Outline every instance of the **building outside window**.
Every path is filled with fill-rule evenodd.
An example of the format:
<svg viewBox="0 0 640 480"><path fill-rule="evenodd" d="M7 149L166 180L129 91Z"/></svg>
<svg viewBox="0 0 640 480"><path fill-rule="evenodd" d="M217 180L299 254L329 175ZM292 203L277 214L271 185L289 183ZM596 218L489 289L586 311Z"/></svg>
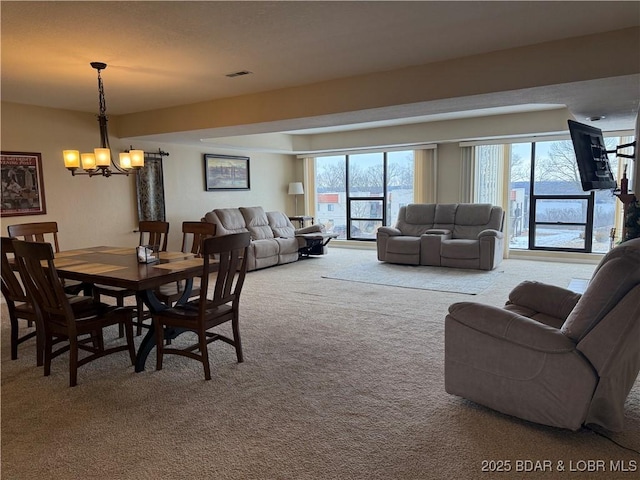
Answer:
<svg viewBox="0 0 640 480"><path fill-rule="evenodd" d="M477 146L475 152L475 201L501 205L503 196L500 187L503 183L500 179L508 172L508 204L506 208L507 231L510 249L569 251L604 253L619 239L620 211L617 199L610 190L584 192L581 187L580 177L571 140L548 141ZM630 137L605 137L606 148L611 151L618 145L630 142ZM616 179L623 163L612 154L609 159L613 173Z"/></svg>
<svg viewBox="0 0 640 480"><path fill-rule="evenodd" d="M400 206L413 202L414 156L412 151L395 151L389 152L361 153L316 157L314 166L316 190L315 195L317 223L324 225L326 231L339 234L339 239L374 241L377 229L384 225L390 225L395 222Z"/></svg>

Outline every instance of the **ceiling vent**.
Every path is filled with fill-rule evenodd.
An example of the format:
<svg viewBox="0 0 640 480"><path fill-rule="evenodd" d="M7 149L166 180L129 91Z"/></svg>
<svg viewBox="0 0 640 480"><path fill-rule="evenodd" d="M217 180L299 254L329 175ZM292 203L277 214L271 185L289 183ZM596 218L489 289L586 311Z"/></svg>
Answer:
<svg viewBox="0 0 640 480"><path fill-rule="evenodd" d="M224 76L231 78L247 75L251 74L252 72L245 70L241 71L240 71L227 74Z"/></svg>

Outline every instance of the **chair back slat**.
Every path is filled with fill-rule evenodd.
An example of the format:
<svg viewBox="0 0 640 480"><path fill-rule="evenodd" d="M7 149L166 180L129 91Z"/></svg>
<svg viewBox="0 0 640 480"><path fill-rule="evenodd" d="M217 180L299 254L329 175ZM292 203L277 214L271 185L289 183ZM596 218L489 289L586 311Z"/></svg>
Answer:
<svg viewBox="0 0 640 480"><path fill-rule="evenodd" d="M139 244L142 245L158 245L160 251L166 251L167 247L169 227L169 223L161 221L139 221L139 228L140 235Z"/></svg>
<svg viewBox="0 0 640 480"><path fill-rule="evenodd" d="M54 254L51 244L47 243L14 240L13 242L16 260L22 280L29 295L35 305L40 309L44 321L50 321L67 325L72 333L75 332L75 323L70 304L53 262Z"/></svg>
<svg viewBox="0 0 640 480"><path fill-rule="evenodd" d="M13 239L7 237L1 237L1 290L7 302L26 302L28 301L23 287L19 280L13 267L9 259L9 254L14 255Z"/></svg>
<svg viewBox="0 0 640 480"><path fill-rule="evenodd" d="M202 316L206 308L232 302L237 306L247 270L247 255L250 242L250 232L242 232L242 233L227 235L205 239L203 243L202 254L204 258L204 268L201 283L201 299L199 305ZM209 265L213 258L217 258L219 263L212 297L207 296ZM206 295L206 301L201 301Z"/></svg>
<svg viewBox="0 0 640 480"><path fill-rule="evenodd" d="M33 222L35 223L17 224L8 226L8 233L11 238L16 238L31 242L38 242L43 243L48 242L53 244L56 253L60 251L58 240L58 227L57 222ZM51 235L51 237L47 237L47 235Z"/></svg>
<svg viewBox="0 0 640 480"><path fill-rule="evenodd" d="M197 256L201 256L202 244L203 240L215 236L216 225L210 222L196 221L185 221L182 225L183 238L182 241L181 251L185 253L191 253ZM191 240L190 247L189 246L189 240Z"/></svg>

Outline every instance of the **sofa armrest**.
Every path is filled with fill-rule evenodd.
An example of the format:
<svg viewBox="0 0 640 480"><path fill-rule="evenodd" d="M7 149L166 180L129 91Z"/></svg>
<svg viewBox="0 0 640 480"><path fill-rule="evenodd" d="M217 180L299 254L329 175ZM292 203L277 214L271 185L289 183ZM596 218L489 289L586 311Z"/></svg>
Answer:
<svg viewBox="0 0 640 480"><path fill-rule="evenodd" d="M314 224L316 225L309 225L309 226L298 229L295 230L295 235L299 234L314 233L322 232L324 231L323 226L319 224Z"/></svg>
<svg viewBox="0 0 640 480"><path fill-rule="evenodd" d="M581 294L560 287L539 282L531 281L523 281L512 290L509 294L507 304L513 304L525 307L544 314L564 320L567 318L581 297Z"/></svg>
<svg viewBox="0 0 640 480"><path fill-rule="evenodd" d="M383 226L383 227L378 228L377 233L388 234L386 235L393 236L398 236L402 235L402 232L398 229L394 227Z"/></svg>
<svg viewBox="0 0 640 480"><path fill-rule="evenodd" d="M575 344L558 329L545 325L529 318L494 306L468 302L453 303L449 308L449 317L472 329L498 339L530 349L547 353L563 353L575 350Z"/></svg>
<svg viewBox="0 0 640 480"><path fill-rule="evenodd" d="M484 229L486 230L482 230L478 235L478 238L487 237L493 237L501 239L504 238L504 233L497 230L491 229Z"/></svg>

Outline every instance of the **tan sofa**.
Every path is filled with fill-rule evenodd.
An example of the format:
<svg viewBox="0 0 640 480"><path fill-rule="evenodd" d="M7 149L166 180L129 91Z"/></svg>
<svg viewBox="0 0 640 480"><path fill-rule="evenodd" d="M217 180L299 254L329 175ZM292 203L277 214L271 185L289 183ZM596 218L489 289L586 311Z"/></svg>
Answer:
<svg viewBox="0 0 640 480"><path fill-rule="evenodd" d="M322 225L313 225L300 229L296 229L284 213L275 211L265 212L261 206L245 207L216 209L205 214L201 220L216 224L216 236L220 236L247 231L251 233L251 242L248 252L248 267L249 271L297 261L301 254L305 254L309 237L314 238L323 236ZM327 253L325 249L319 253Z"/></svg>
<svg viewBox="0 0 640 480"><path fill-rule="evenodd" d="M613 431L623 430L625 401L640 371L640 237L617 246L604 257L582 295L557 286L536 282L524 282L513 289L504 308L468 302L452 304L445 320L445 388L447 392L463 397L501 412L534 422L574 430L586 424L596 424Z"/></svg>
<svg viewBox="0 0 640 480"><path fill-rule="evenodd" d="M410 204L400 208L397 221L394 227L382 227L378 229L376 237L378 260L392 263L416 265L426 265L488 270L496 268L502 262L504 239L503 230L504 214L501 207L488 204Z"/></svg>

